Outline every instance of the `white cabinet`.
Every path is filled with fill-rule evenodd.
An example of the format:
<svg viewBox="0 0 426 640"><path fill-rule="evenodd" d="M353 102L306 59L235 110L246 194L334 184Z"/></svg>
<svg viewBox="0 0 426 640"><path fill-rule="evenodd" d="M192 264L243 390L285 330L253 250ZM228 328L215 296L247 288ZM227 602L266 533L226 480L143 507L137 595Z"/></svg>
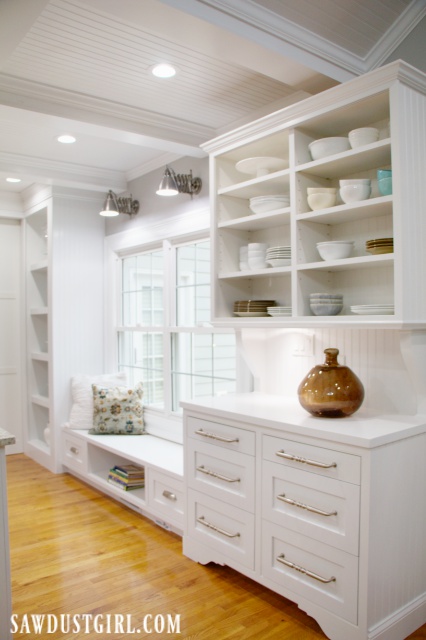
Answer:
<svg viewBox="0 0 426 640"><path fill-rule="evenodd" d="M313 418L297 404L279 397L253 393L205 399L199 402L184 402L184 444L187 511L183 545L185 556L204 564L214 562L230 566L296 603L317 621L331 640L402 640L426 622L426 503L416 497L426 484L426 416L377 416L361 410L353 416L339 420Z"/></svg>
<svg viewBox="0 0 426 640"><path fill-rule="evenodd" d="M161 526L181 534L183 527L184 514L183 451L182 445L150 435L132 436L112 436L92 435L84 430L74 430L65 426L62 430L62 463L69 472L129 507L149 517ZM126 491L108 482L109 471L116 465L124 465L133 463L144 468L145 474L144 487Z"/></svg>
<svg viewBox="0 0 426 640"><path fill-rule="evenodd" d="M210 155L212 199L213 280L213 311L215 324L241 327L262 326L323 326L331 323L344 326L417 327L426 324L426 299L419 300L418 288L412 286L413 273L423 284L426 262L420 239L424 232L425 193L418 169L426 164L426 77L402 62L396 62L265 117L203 145ZM372 186L371 196L366 200L348 204L339 199L334 207L311 211L307 201L307 187L339 187L339 179L370 178ZM379 141L317 160L310 158L309 142L321 138L348 135L349 130L368 126L379 129ZM239 248L253 242L264 242L270 247L291 246L291 263L283 266L241 271L239 267ZM291 317L234 317L234 301L268 299L292 309ZM309 294L317 292L343 293L344 307L338 316L313 316L309 304ZM329 240L354 240L354 249L350 258L322 261L318 253L316 243ZM249 207L249 198L267 194L290 194L290 207L253 214ZM243 159L274 157L282 159L282 169L243 175L235 165ZM394 252L371 255L366 249L366 240L393 237ZM393 305L395 311L389 315L356 315L350 308L358 305ZM382 196L378 190L377 169L393 170L393 194Z"/></svg>
<svg viewBox="0 0 426 640"><path fill-rule="evenodd" d="M55 187L38 190L29 194L23 223L24 237L26 312L26 393L27 414L24 452L39 463L56 472L61 470L60 426L67 421L71 407L71 378L78 373L94 374L103 371L104 363L103 325L104 295L103 285L104 249L104 221L98 214L101 198L98 193Z"/></svg>
<svg viewBox="0 0 426 640"><path fill-rule="evenodd" d="M30 448L35 451L38 461L43 462L48 466L51 453L49 434L51 405L50 401L51 375L51 368L49 352L49 338L51 334L51 317L49 311L50 296L49 291L49 232L51 213L51 208L49 202L34 211L25 221L25 262L27 349L27 424L26 449Z"/></svg>

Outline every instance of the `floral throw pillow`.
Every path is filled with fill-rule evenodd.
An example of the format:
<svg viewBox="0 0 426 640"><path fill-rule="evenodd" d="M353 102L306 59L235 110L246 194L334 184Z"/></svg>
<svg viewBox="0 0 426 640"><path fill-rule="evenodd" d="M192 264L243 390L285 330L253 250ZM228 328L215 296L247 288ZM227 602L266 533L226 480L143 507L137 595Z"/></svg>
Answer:
<svg viewBox="0 0 426 640"><path fill-rule="evenodd" d="M116 434L125 435L140 435L145 433L142 398L143 394L143 388L142 383L138 383L132 390L126 387L117 386L109 388L94 384L92 385L93 395L93 427L89 432L90 434L103 435L112 435Z"/></svg>

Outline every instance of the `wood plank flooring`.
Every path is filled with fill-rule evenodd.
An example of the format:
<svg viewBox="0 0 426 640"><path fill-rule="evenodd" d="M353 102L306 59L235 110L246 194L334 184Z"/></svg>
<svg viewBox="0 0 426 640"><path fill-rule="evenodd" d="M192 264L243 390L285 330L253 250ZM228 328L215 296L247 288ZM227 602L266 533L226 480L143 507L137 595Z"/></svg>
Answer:
<svg viewBox="0 0 426 640"><path fill-rule="evenodd" d="M315 621L299 610L297 606L228 568L212 565L204 567L182 556L180 538L66 474L55 475L21 454L7 456L13 611L20 632L27 614L62 614L62 627L50 634L16 633L15 637L26 639L44 637L53 640L95 640L141 638L167 638L187 640L322 640L326 638ZM85 619L78 618L81 629L79 634L72 620L70 630L66 630L67 616L99 615L98 622L104 624L103 633L91 624L85 629ZM426 640L426 624L410 636L410 640ZM124 616L122 628L116 625L122 620L118 616Z"/></svg>

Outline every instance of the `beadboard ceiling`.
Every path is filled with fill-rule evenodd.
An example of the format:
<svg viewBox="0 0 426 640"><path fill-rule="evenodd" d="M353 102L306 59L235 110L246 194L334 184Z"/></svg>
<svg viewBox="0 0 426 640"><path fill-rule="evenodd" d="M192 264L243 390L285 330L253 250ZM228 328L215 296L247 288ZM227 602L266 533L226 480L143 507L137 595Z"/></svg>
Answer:
<svg viewBox="0 0 426 640"><path fill-rule="evenodd" d="M199 144L255 118L381 65L426 14L426 0L225 0L0 0L0 190L20 192L33 183L58 184L102 190L110 188L122 193L128 181L184 156L203 157ZM168 80L154 78L149 69L162 60L175 64L178 75ZM62 133L71 133L78 139L74 145L59 145L55 137ZM9 185L4 179L9 176L21 177L23 182Z"/></svg>

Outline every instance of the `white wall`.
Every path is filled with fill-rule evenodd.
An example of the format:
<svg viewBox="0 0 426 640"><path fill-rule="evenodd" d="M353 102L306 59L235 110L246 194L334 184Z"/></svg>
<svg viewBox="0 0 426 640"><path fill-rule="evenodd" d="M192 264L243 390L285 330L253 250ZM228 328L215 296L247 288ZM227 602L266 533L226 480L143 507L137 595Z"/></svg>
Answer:
<svg viewBox="0 0 426 640"><path fill-rule="evenodd" d="M383 64L386 64L396 60L401 59L426 73L426 16L418 24L388 58Z"/></svg>
<svg viewBox="0 0 426 640"><path fill-rule="evenodd" d="M0 404L1 408L0 417L0 427L13 434L16 439L15 444L7 447L6 454L23 452L23 420L21 390L21 358L20 341L22 336L20 332L21 322L21 226L19 220L0 218Z"/></svg>
<svg viewBox="0 0 426 640"><path fill-rule="evenodd" d="M163 176L165 167L129 182L127 191L140 202L140 209L138 214L132 219L123 214L114 218L107 219L106 232L108 236L113 234L152 226L168 220L172 222L174 218L209 208L209 170L208 159L182 158L170 164L176 173L188 174L191 169L194 177L202 178L202 188L199 195L194 195L192 199L189 194L182 194L172 197L157 196L156 192Z"/></svg>

